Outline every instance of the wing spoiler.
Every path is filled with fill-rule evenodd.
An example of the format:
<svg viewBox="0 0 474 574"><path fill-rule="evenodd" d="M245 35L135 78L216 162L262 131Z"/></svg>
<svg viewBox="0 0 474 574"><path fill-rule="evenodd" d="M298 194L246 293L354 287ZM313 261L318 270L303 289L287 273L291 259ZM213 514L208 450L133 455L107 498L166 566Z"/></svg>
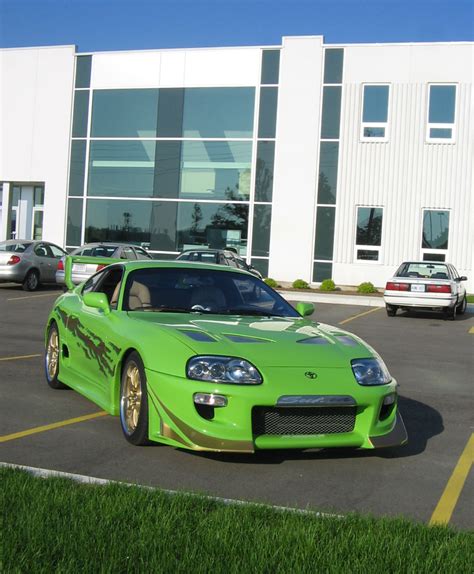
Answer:
<svg viewBox="0 0 474 574"><path fill-rule="evenodd" d="M111 264L119 262L124 260L115 258L105 257L77 256L70 256L66 256L64 265L65 273L65 283L68 289L71 290L75 288L75 285L72 281L72 268L74 263L85 264L92 264L98 267L105 267Z"/></svg>

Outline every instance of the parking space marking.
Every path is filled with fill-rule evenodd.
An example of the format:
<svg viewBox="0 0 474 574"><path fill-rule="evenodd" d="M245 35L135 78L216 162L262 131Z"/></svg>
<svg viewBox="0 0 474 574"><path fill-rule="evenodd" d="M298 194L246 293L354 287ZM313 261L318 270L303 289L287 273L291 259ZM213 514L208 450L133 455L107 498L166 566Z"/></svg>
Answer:
<svg viewBox="0 0 474 574"><path fill-rule="evenodd" d="M376 307L364 312L358 314L339 322L338 324L341 325L345 324L358 318L380 310L382 308L380 307Z"/></svg>
<svg viewBox="0 0 474 574"><path fill-rule="evenodd" d="M93 419L107 415L108 413L104 411L100 411L95 413L74 418L50 424L32 428L27 430L7 435L0 436L0 443L9 441L35 434L51 430L73 424Z"/></svg>
<svg viewBox="0 0 474 574"><path fill-rule="evenodd" d="M41 354L30 354L32 355L27 355L8 357L4 357L0 358L0 361L10 361L17 360L35 358L40 357L43 355Z"/></svg>
<svg viewBox="0 0 474 574"><path fill-rule="evenodd" d="M474 433L473 433L460 457L454 470L436 507L431 517L429 525L441 524L448 524L450 520L465 482L474 460Z"/></svg>
<svg viewBox="0 0 474 574"><path fill-rule="evenodd" d="M44 297L53 296L59 296L61 293L61 291L57 291L55 292L50 293L35 295L18 297L10 298L7 299L7 301L12 301L23 300L27 299Z"/></svg>
<svg viewBox="0 0 474 574"><path fill-rule="evenodd" d="M474 327L471 327L469 331L470 334L474 334Z"/></svg>

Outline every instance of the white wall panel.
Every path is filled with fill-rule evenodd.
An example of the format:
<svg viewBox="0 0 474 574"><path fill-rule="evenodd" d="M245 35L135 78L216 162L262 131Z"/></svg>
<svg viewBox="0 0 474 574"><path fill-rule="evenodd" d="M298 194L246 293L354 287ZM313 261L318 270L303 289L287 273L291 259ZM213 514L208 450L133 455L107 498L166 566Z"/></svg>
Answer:
<svg viewBox="0 0 474 574"><path fill-rule="evenodd" d="M159 85L161 56L159 52L134 52L102 53L93 55L92 61L91 80L91 86L93 89L116 88L130 88L155 87Z"/></svg>
<svg viewBox="0 0 474 574"><path fill-rule="evenodd" d="M168 51L166 52L162 52L161 57L160 86L163 87L183 87L185 83L185 73L186 51Z"/></svg>
<svg viewBox="0 0 474 574"><path fill-rule="evenodd" d="M68 160L74 68L74 46L47 48L9 49L0 52L1 95L0 108L1 126L0 143L0 181L45 183L44 230L44 238L62 244L64 239L64 225L68 175Z"/></svg>
<svg viewBox="0 0 474 574"><path fill-rule="evenodd" d="M285 37L280 57L280 81L278 101L273 197L272 220L270 246L269 276L285 281L292 281L298 278L310 281L312 273L313 247L318 156L319 148L321 81L323 52L321 38L292 39Z"/></svg>
<svg viewBox="0 0 474 574"><path fill-rule="evenodd" d="M186 51L185 86L251 86L259 83L259 77L261 50L240 48L242 49L226 49L192 50Z"/></svg>

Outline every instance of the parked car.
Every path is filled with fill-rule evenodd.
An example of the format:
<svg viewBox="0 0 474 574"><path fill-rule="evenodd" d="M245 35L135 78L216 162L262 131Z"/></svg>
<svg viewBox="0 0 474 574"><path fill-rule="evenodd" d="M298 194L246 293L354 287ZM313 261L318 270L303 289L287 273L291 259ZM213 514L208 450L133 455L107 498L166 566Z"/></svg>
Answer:
<svg viewBox="0 0 474 574"><path fill-rule="evenodd" d="M43 241L24 240L20 239L0 242L0 282L6 282L21 283L25 291L33 291L37 289L41 283L55 283L55 274L58 263L66 253L64 249L52 243Z"/></svg>
<svg viewBox="0 0 474 574"><path fill-rule="evenodd" d="M194 262L212 263L229 266L247 271L261 279L263 279L262 274L254 267L250 265L236 253L234 249L229 248L229 249L220 250L216 249L192 249L184 251L178 255L176 259Z"/></svg>
<svg viewBox="0 0 474 574"><path fill-rule="evenodd" d="M457 314L463 315L467 306L466 290L463 283L468 278L460 275L452 264L448 263L431 261L419 261L417 262L406 262L402 263L395 274L386 284L384 295L387 314L391 316L395 316L397 309L422 309L439 310L444 312L446 318L454 320Z"/></svg>
<svg viewBox="0 0 474 574"><path fill-rule="evenodd" d="M56 301L46 324L45 371L47 383L53 390L71 386L110 414L119 416L124 438L135 446L153 441L184 449L248 453L261 449L349 447L367 449L396 446L406 443L407 435L398 407L397 384L378 354L358 337L341 329L312 321L313 304L299 302L295 308L262 281L248 272L228 267L178 261L135 261L110 265L94 275L84 284L62 295Z"/></svg>
<svg viewBox="0 0 474 574"><path fill-rule="evenodd" d="M152 259L151 255L141 247L128 244L103 242L86 244L72 251L70 255L74 255L87 257L110 258L110 263L121 260L141 260ZM78 263L74 263L72 271L72 283L78 284L86 280L97 271L104 267L104 264ZM64 257L58 263L56 273L56 282L60 285L65 285L64 272Z"/></svg>

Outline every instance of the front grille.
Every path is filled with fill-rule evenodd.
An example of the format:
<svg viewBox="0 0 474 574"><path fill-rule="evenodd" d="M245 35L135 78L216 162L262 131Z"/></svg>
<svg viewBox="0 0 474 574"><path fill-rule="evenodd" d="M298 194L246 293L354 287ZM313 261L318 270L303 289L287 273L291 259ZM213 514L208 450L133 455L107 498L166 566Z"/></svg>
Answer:
<svg viewBox="0 0 474 574"><path fill-rule="evenodd" d="M307 435L344 433L353 431L355 425L356 407L254 407L252 411L252 426L254 436L267 435Z"/></svg>

